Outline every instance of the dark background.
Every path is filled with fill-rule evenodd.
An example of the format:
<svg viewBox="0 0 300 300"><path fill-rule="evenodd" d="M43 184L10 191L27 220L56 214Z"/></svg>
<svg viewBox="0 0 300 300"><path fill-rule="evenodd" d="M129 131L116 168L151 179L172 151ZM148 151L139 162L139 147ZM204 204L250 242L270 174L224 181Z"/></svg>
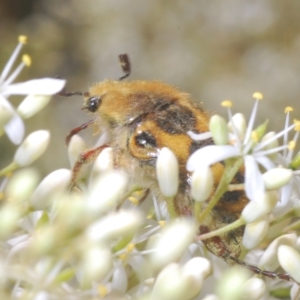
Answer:
<svg viewBox="0 0 300 300"><path fill-rule="evenodd" d="M2 68L16 45L18 35L23 34L28 35L29 41L23 52L31 55L34 64L20 75L19 81L42 77L59 75L68 80L67 90L72 91L76 90L85 91L91 85L106 78L118 79L122 74L116 57L121 53L129 53L132 64L132 72L131 79L162 80L174 85L191 94L196 101L203 102L205 107L211 111L226 115L225 111L219 105L222 100L229 99L234 100L234 110L245 113L248 118L253 104L252 95L256 90L264 93L264 100L260 105L258 121L270 120L269 129L278 131L284 127L284 108L291 104L295 110L293 116L300 118L300 1L264 0L217 0L213 1L169 0L50 0L0 0L0 68ZM54 97L50 105L43 111L26 122L26 134L38 129L50 129L52 136L51 145L44 156L36 162L43 175L57 168L69 167L64 139L69 130L90 119L81 109L82 101L80 97L68 98ZM1 168L11 160L16 148L3 136L0 140ZM11 98L16 106L23 98ZM84 134L90 143L91 130Z"/></svg>

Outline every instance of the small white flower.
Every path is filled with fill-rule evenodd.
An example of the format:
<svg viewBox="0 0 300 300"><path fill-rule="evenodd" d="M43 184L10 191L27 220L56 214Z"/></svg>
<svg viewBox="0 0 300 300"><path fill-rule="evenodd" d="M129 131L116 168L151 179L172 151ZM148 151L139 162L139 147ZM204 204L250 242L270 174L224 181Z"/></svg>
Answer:
<svg viewBox="0 0 300 300"><path fill-rule="evenodd" d="M275 167L275 163L269 158L269 154L276 153L287 148L287 144L276 148L267 149L269 144L273 143L275 140L284 135L289 131L295 127L292 125L275 135L271 138L259 141L258 135L256 131L253 132L253 128L259 100L262 99L262 95L256 92L253 96L257 99L256 100L246 131L244 133L244 124L241 129L236 127L243 123L240 116L235 118L233 117L229 108L232 104L228 101L224 101L223 105L228 107L228 111L232 132L230 135L230 145L210 145L202 148L193 153L188 160L187 165L187 171L195 171L199 165L205 164L209 166L215 163L231 158L243 157L245 168L245 191L247 196L250 200L254 200L264 195L265 188L259 165L261 165L264 169L269 170Z"/></svg>
<svg viewBox="0 0 300 300"><path fill-rule="evenodd" d="M300 171L298 170L300 153L297 153L294 157L294 151L298 137L299 139L300 122L295 119L294 124L295 133L293 138L291 142L288 141L288 135L289 131L287 129L292 126L289 125L290 119L290 112L294 110L290 107L285 108L286 117L285 126L283 139L283 143L286 147L277 155L276 160L279 165L292 171L292 177L290 181L286 185L281 188L280 199L276 208L274 212L277 217L285 213L293 206L294 202L300 198Z"/></svg>
<svg viewBox="0 0 300 300"><path fill-rule="evenodd" d="M264 254L260 257L258 267L262 269L270 271L274 271L279 265L278 259L277 255L279 246L281 245L285 245L293 247L295 247L296 242L297 240L297 236L294 232L290 234L286 234L279 237L272 241L272 242L263 253Z"/></svg>
<svg viewBox="0 0 300 300"><path fill-rule="evenodd" d="M50 134L48 131L44 130L40 130L32 133L26 138L17 150L14 156L14 161L17 165L22 167L30 165L33 162L41 156L46 150L48 146L50 139Z"/></svg>
<svg viewBox="0 0 300 300"><path fill-rule="evenodd" d="M30 66L31 60L28 55L23 55L22 61L16 69L11 72L11 70L23 46L27 42L27 38L24 36L19 36L19 43L5 66L0 76L0 105L4 106L11 112L12 116L9 122L4 127L6 133L10 139L15 144L19 144L23 139L25 130L23 122L21 118L7 99L10 95L43 95L47 96L52 95L60 91L65 86L65 80L48 78L31 80L23 83L12 84L12 83L18 76L25 66ZM41 109L46 103L44 100L42 106L40 102L33 105L31 99L31 108L28 107L28 100L21 107L21 111L31 115Z"/></svg>

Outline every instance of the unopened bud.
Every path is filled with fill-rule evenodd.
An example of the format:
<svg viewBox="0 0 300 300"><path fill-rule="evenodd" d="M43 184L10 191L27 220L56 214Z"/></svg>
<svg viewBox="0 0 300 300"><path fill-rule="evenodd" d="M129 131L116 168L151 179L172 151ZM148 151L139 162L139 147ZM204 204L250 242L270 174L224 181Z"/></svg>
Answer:
<svg viewBox="0 0 300 300"><path fill-rule="evenodd" d="M293 247L285 245L281 245L278 249L278 259L282 267L296 282L300 282L300 271L299 273L300 267L300 253L293 248Z"/></svg>
<svg viewBox="0 0 300 300"><path fill-rule="evenodd" d="M273 210L276 205L278 200L278 196L276 192L274 191L268 191L270 192L265 192L260 199L253 200L248 203L243 210L241 216L243 220L247 223L251 223L259 219L268 214Z"/></svg>
<svg viewBox="0 0 300 300"><path fill-rule="evenodd" d="M206 201L209 197L212 191L214 182L213 174L211 169L209 166L203 165L204 166L199 166L193 174L192 173L191 180L191 194L193 199L197 202L201 202Z"/></svg>
<svg viewBox="0 0 300 300"><path fill-rule="evenodd" d="M214 143L217 145L224 145L228 144L228 130L227 123L224 118L218 115L213 115L210 119L209 124L209 128L213 138Z"/></svg>
<svg viewBox="0 0 300 300"><path fill-rule="evenodd" d="M50 134L48 131L44 130L40 130L32 133L26 138L17 150L14 157L14 161L17 165L22 167L30 165L32 163L42 155L46 150L48 146L50 138Z"/></svg>
<svg viewBox="0 0 300 300"><path fill-rule="evenodd" d="M163 195L167 197L174 197L177 193L179 181L179 170L178 163L177 159L175 155L172 151L165 147L161 149L161 150L157 159L156 168L157 177L160 189Z"/></svg>

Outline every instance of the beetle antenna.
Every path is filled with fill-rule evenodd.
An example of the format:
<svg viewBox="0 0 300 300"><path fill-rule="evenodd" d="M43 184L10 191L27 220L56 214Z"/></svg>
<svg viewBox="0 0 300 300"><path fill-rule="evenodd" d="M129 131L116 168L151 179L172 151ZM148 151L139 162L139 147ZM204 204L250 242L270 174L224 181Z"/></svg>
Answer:
<svg viewBox="0 0 300 300"><path fill-rule="evenodd" d="M63 90L58 93L57 94L57 95L65 97L69 97L77 95L82 96L86 95L85 94L84 92L74 91L76 92L66 92L64 88Z"/></svg>
<svg viewBox="0 0 300 300"><path fill-rule="evenodd" d="M120 82L121 81L129 76L131 72L131 66L129 58L130 57L126 54L120 54L119 57L119 62L123 72L126 74L119 78Z"/></svg>

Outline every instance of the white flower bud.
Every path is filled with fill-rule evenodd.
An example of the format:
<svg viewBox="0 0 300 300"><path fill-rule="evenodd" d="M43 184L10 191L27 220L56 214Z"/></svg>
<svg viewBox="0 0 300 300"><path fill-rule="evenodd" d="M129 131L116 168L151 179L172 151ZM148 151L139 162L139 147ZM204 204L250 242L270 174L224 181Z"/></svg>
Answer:
<svg viewBox="0 0 300 300"><path fill-rule="evenodd" d="M41 291L37 292L34 298L34 300L48 300L50 297L49 293L45 291ZM25 293L23 294L22 292L22 297Z"/></svg>
<svg viewBox="0 0 300 300"><path fill-rule="evenodd" d="M297 283L293 283L292 288L290 290L290 299L297 299L297 298L299 295L299 284Z"/></svg>
<svg viewBox="0 0 300 300"><path fill-rule="evenodd" d="M101 281L104 277L111 269L113 266L112 256L110 251L106 249L102 249L97 246L88 246L84 251L80 268L83 273L83 280L82 278L83 284L81 285L85 286L85 282L88 286L88 284L95 280Z"/></svg>
<svg viewBox="0 0 300 300"><path fill-rule="evenodd" d="M87 211L94 215L98 215L106 212L114 207L121 201L124 196L127 186L128 179L125 173L121 171L112 171L102 176L95 181L90 190L90 193L87 199L86 204Z"/></svg>
<svg viewBox="0 0 300 300"><path fill-rule="evenodd" d="M264 218L251 223L249 223L246 225L244 233L242 242L243 246L247 249L252 249L258 245L259 245L267 233L268 232L269 224L267 218Z"/></svg>
<svg viewBox="0 0 300 300"><path fill-rule="evenodd" d="M265 186L267 190L279 189L285 185L289 182L293 175L293 171L289 169L283 168L275 168L268 171L263 174L263 179Z"/></svg>
<svg viewBox="0 0 300 300"><path fill-rule="evenodd" d="M280 245L278 249L278 259L281 266L295 281L300 282L300 253L290 246L284 245Z"/></svg>
<svg viewBox="0 0 300 300"><path fill-rule="evenodd" d="M276 192L274 191L268 191L270 192L265 192L263 196L261 199L257 199L254 201L250 201L245 207L242 212L241 216L243 220L247 223L251 223L259 219L268 214L273 210L276 205L278 200L278 196Z"/></svg>
<svg viewBox="0 0 300 300"><path fill-rule="evenodd" d="M46 226L41 229L37 231L35 231L32 239L30 243L30 248L29 253L34 256L39 255L43 256L50 253L56 249L59 242L61 238L61 236L63 232L62 231L58 232L57 227L50 226Z"/></svg>
<svg viewBox="0 0 300 300"><path fill-rule="evenodd" d="M93 224L87 229L87 235L91 240L100 242L110 240L116 238L120 238L120 237L134 234L139 227L143 224L143 218L141 214L137 211L130 210L126 211L121 209L120 211L109 214Z"/></svg>
<svg viewBox="0 0 300 300"><path fill-rule="evenodd" d="M19 203L29 198L33 192L37 185L39 181L39 175L37 171L35 169L31 168L27 168L18 171L14 173L12 177L9 181L5 189L6 198L11 202L19 202Z"/></svg>
<svg viewBox="0 0 300 300"><path fill-rule="evenodd" d="M26 97L25 98L20 104L17 109L17 111L19 114L23 119L27 119L31 117L40 111L50 102L51 96L49 95L35 95L31 94Z"/></svg>
<svg viewBox="0 0 300 300"><path fill-rule="evenodd" d="M289 234L283 235L275 239L267 248L263 253L259 261L258 267L269 271L274 271L279 265L277 254L279 246L282 245L286 245L294 247L297 241L297 235L294 233Z"/></svg>
<svg viewBox="0 0 300 300"><path fill-rule="evenodd" d="M266 289L266 285L264 281L260 278L253 277L253 278L248 279L244 284L243 289L244 287L244 295L242 298L242 299L247 300L255 300L262 299L263 295L264 296Z"/></svg>
<svg viewBox="0 0 300 300"><path fill-rule="evenodd" d="M120 294L125 294L128 287L128 283L126 271L123 264L120 261L114 268L114 270L112 278L112 290L116 291Z"/></svg>
<svg viewBox="0 0 300 300"><path fill-rule="evenodd" d="M157 277L157 278L151 293L150 299L178 300L185 299L191 299L195 297L200 292L202 285L203 277L195 275L194 270L191 270L191 264L187 267L185 266L181 269L179 265L175 263L171 263L164 268Z"/></svg>
<svg viewBox="0 0 300 300"><path fill-rule="evenodd" d="M209 129L212 135L213 140L216 145L224 145L228 144L228 130L227 123L224 118L216 114L211 117L209 123Z"/></svg>
<svg viewBox="0 0 300 300"><path fill-rule="evenodd" d="M30 165L32 163L42 155L46 150L48 146L50 138L50 134L48 131L44 130L40 130L32 133L28 136L27 137L19 147L16 152L14 156L14 161L17 165L22 167Z"/></svg>
<svg viewBox="0 0 300 300"><path fill-rule="evenodd" d="M217 287L217 295L223 300L240 300L244 294L244 284L249 277L249 271L239 266L235 266L228 271L224 274L223 275Z"/></svg>
<svg viewBox="0 0 300 300"><path fill-rule="evenodd" d="M238 132L237 133L240 139L243 139L245 135L247 127L247 123L244 115L240 113L235 113L237 114L234 114L230 121L228 125L228 127L232 133ZM234 124L235 128L235 130L233 129L233 125L231 124Z"/></svg>
<svg viewBox="0 0 300 300"><path fill-rule="evenodd" d="M56 223L58 227L64 228L65 234L73 234L77 229L81 230L86 228L87 224L90 224L93 220L90 215L85 214L85 203L82 194L77 193L69 194L65 193L65 194L58 195L55 197L55 201L53 201L52 210L56 215Z"/></svg>
<svg viewBox="0 0 300 300"><path fill-rule="evenodd" d="M159 238L152 241L150 239L147 245L147 249L154 249L149 255L149 259L150 263L154 270L158 270L162 268L171 262L178 260L183 253L186 249L188 245L192 243L193 240L196 233L196 228L195 224L188 221L184 219L178 219L162 230Z"/></svg>
<svg viewBox="0 0 300 300"><path fill-rule="evenodd" d="M163 195L167 197L172 197L177 194L179 179L179 170L178 163L177 159L175 155L172 151L165 147L161 149L161 150L157 159L156 168L157 177L160 189Z"/></svg>
<svg viewBox="0 0 300 300"><path fill-rule="evenodd" d="M70 183L71 177L72 174L70 170L64 169L60 169L51 173L45 177L36 189L30 198L30 202L33 207L37 209L44 209L48 204L51 199L55 199L55 197L65 191Z"/></svg>
<svg viewBox="0 0 300 300"><path fill-rule="evenodd" d="M73 167L78 158L78 156L82 153L87 150L87 147L85 142L79 135L75 134L76 135L73 135L68 145L68 154L69 160L71 167Z"/></svg>
<svg viewBox="0 0 300 300"><path fill-rule="evenodd" d="M105 172L113 170L113 155L112 148L110 147L106 147L108 148L103 149L99 155L98 156L93 165L93 168L91 174L91 180L95 180L98 176L104 174Z"/></svg>
<svg viewBox="0 0 300 300"><path fill-rule="evenodd" d="M8 203L1 207L0 216L0 229L1 227L0 234L0 238L2 239L6 239L12 232L17 226L19 218L21 217L22 212L19 207L19 206Z"/></svg>
<svg viewBox="0 0 300 300"><path fill-rule="evenodd" d="M217 295L210 294L208 295L207 295L201 300L219 300L222 299L216 296Z"/></svg>
<svg viewBox="0 0 300 300"><path fill-rule="evenodd" d="M214 182L213 174L211 168L208 166L203 165L203 166L197 168L195 172L192 174L191 181L191 195L193 199L197 202L201 202L206 201L209 197L212 191Z"/></svg>
<svg viewBox="0 0 300 300"><path fill-rule="evenodd" d="M208 259L201 257L193 257L182 267L182 271L186 276L191 275L189 276L194 276L198 280L203 279L210 275L212 271L211 264L211 263Z"/></svg>

